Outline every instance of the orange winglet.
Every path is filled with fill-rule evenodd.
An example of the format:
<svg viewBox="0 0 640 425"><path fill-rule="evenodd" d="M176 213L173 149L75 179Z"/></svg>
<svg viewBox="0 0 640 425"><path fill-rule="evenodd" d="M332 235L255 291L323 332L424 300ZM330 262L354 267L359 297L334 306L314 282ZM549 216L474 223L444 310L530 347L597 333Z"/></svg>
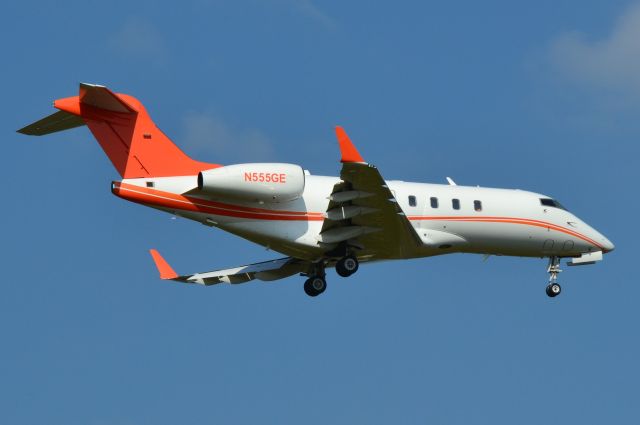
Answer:
<svg viewBox="0 0 640 425"><path fill-rule="evenodd" d="M341 163L348 163L353 162L358 163L365 163L365 161L352 143L344 129L337 125L335 129L342 158L341 159Z"/></svg>
<svg viewBox="0 0 640 425"><path fill-rule="evenodd" d="M179 276L178 275L160 254L157 250L151 248L150 253L158 270L160 274L160 278L164 280L173 279Z"/></svg>

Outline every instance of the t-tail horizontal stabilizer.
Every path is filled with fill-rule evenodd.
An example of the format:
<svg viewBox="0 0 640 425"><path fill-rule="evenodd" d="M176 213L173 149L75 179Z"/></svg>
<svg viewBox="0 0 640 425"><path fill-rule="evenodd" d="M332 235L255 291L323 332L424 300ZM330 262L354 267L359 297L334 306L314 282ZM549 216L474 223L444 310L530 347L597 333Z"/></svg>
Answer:
<svg viewBox="0 0 640 425"><path fill-rule="evenodd" d="M86 125L92 133L120 175L125 179L136 178L186 176L196 175L202 171L219 167L219 165L205 163L191 159L174 144L153 122L140 101L129 95L113 92L105 86L81 83L78 95L55 100L53 105L59 111L22 128L18 132L23 134L40 136Z"/></svg>
<svg viewBox="0 0 640 425"><path fill-rule="evenodd" d="M62 131L86 125L86 122L82 115L88 115L89 111L83 111L83 106L111 112L128 113L137 113L138 110L127 102L120 96L114 93L104 86L84 83L80 83L79 96L55 100L54 105L59 111L22 128L18 132L22 134L40 136Z"/></svg>
<svg viewBox="0 0 640 425"><path fill-rule="evenodd" d="M22 134L36 136L40 136L71 129L85 125L85 121L80 117L64 111L59 111L37 121L16 131Z"/></svg>

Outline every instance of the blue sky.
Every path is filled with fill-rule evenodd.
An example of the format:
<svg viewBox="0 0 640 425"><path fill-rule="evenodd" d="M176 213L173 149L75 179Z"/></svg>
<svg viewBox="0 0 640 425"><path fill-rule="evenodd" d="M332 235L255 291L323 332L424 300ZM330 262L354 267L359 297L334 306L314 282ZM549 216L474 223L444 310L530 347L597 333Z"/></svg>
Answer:
<svg viewBox="0 0 640 425"><path fill-rule="evenodd" d="M4 272L0 302L0 418L2 423L121 425L150 424L360 423L451 424L635 424L640 421L637 269L635 252L640 119L640 3L560 1L352 2L310 0L200 1L175 2L10 2L1 15L3 153L0 158L4 195L0 265ZM26 138L14 130L51 112L51 100L76 94L79 81L104 84L142 100L158 125L192 156L215 163L275 160L302 164L314 174L336 174L340 170L332 126L343 124L360 150L389 179L441 182L449 175L460 184L518 188L551 194L611 239L617 247L600 265L566 270L561 276L563 295L550 301L544 293L547 278L544 260L455 255L438 258L368 265L347 281L330 272L328 292L314 300L303 295L301 278L237 286L189 287L159 281L147 251L157 247L179 272L215 269L275 258L276 254L216 230L127 203L111 195L109 182L119 177L85 128L41 138Z"/></svg>

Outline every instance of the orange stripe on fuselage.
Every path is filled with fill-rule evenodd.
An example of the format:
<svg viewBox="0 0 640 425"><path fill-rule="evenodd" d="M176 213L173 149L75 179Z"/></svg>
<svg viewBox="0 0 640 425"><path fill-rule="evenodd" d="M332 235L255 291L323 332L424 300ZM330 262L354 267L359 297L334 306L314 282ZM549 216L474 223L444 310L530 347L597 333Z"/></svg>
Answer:
<svg viewBox="0 0 640 425"><path fill-rule="evenodd" d="M321 213L314 213L295 211L283 211L248 207L206 200L138 186L125 183L114 182L112 191L116 195L133 202L179 210L196 212L222 216L251 219L268 220L303 221L323 221L325 216Z"/></svg>
<svg viewBox="0 0 640 425"><path fill-rule="evenodd" d="M527 225L537 227L545 228L561 232L581 239L595 246L600 249L604 248L595 241L580 233L564 227L551 223L543 221L531 219L508 217L484 216L485 217L465 216L408 216L409 220L416 221L450 221L473 222L480 222L503 223Z"/></svg>
<svg viewBox="0 0 640 425"><path fill-rule="evenodd" d="M286 211L249 207L206 200L119 182L114 182L112 191L116 195L133 202L172 209L210 214L214 215L250 219L276 221L324 221L324 213L299 211ZM480 222L518 224L550 229L576 237L595 246L599 249L604 249L601 245L584 235L575 231L555 224L539 220L511 217L487 216L407 216L410 221L445 221Z"/></svg>

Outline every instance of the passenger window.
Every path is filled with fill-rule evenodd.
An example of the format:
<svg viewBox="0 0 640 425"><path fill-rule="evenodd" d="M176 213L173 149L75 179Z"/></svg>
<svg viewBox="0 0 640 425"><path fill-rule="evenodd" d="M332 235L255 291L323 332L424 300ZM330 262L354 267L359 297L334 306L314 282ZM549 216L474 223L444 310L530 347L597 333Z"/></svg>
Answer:
<svg viewBox="0 0 640 425"><path fill-rule="evenodd" d="M482 211L482 202L478 200L475 200L474 203L474 210L478 212Z"/></svg>
<svg viewBox="0 0 640 425"><path fill-rule="evenodd" d="M416 197L412 195L408 197L409 206L414 207L417 205L416 198Z"/></svg>
<svg viewBox="0 0 640 425"><path fill-rule="evenodd" d="M431 197L430 200L430 204L432 208L438 208L438 198L436 197Z"/></svg>
<svg viewBox="0 0 640 425"><path fill-rule="evenodd" d="M452 205L453 209L458 210L460 209L460 203L459 199L452 199Z"/></svg>

